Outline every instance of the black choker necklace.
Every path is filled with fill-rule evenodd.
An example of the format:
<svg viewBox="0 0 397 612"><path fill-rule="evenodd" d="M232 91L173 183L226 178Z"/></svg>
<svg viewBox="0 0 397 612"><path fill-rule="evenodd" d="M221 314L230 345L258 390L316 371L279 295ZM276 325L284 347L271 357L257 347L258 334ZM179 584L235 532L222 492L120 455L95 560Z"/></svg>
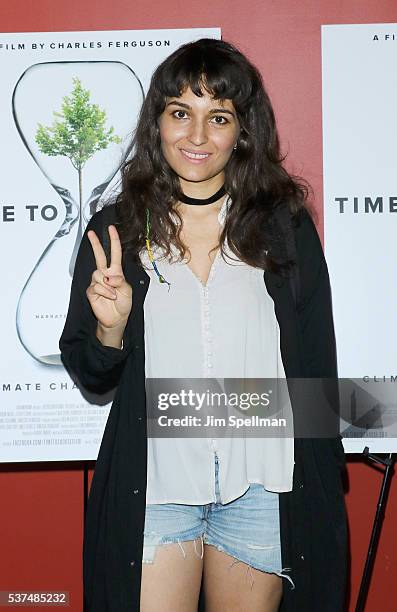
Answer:
<svg viewBox="0 0 397 612"><path fill-rule="evenodd" d="M208 198L204 199L193 198L186 195L182 193L180 198L180 201L186 204L193 205L205 205L210 204L215 202L223 196L224 196L226 192L224 184L217 192Z"/></svg>

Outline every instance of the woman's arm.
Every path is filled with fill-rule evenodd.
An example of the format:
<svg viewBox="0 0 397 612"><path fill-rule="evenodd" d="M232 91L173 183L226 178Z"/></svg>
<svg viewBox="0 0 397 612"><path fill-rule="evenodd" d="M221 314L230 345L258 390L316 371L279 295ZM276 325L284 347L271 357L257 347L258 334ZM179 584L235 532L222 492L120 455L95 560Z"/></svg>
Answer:
<svg viewBox="0 0 397 612"><path fill-rule="evenodd" d="M71 287L69 306L66 320L59 344L61 352L61 358L67 370L74 373L82 385L89 391L101 394L113 389L118 384L126 359L132 348L128 335L124 329L122 349L103 345L97 336L98 321L94 315L86 295L86 291L91 282L92 274L96 268L96 262L90 242L87 236L88 230L94 230L98 237L103 237L103 211L99 211L92 216L83 235L76 260L74 274Z"/></svg>
<svg viewBox="0 0 397 612"><path fill-rule="evenodd" d="M337 378L337 363L336 346L332 308L331 292L328 269L320 239L313 221L310 215L306 210L302 210L300 224L295 232L295 239L300 281L297 308L298 317L305 358L305 376L312 377Z"/></svg>
<svg viewBox="0 0 397 612"><path fill-rule="evenodd" d="M297 311L300 340L302 344L304 359L304 376L309 379L321 378L325 379L324 386L328 400L325 405L332 404L336 419L335 426L339 432L339 397L336 344L332 308L332 300L330 283L327 265L320 239L313 221L308 212L303 210L301 222L295 233L296 248L300 279L300 293L297 304ZM329 438L340 468L344 467L346 463L345 455L340 435Z"/></svg>

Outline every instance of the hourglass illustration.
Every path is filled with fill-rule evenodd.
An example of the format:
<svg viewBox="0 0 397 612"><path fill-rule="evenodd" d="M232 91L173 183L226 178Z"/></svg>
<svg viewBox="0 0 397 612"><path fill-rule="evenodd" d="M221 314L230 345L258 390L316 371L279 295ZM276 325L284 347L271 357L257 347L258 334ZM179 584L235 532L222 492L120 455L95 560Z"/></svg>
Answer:
<svg viewBox="0 0 397 612"><path fill-rule="evenodd" d="M104 61L86 62L48 62L33 65L22 74L14 89L12 103L13 115L18 132L30 155L59 197L49 207L53 224L59 219L56 233L43 249L22 289L17 306L16 323L18 337L25 350L40 363L48 365L62 365L58 344L65 320L76 257L82 236L89 219L101 206L101 198L107 188L111 188L124 155L142 103L144 94L140 80L131 68L122 62Z"/></svg>

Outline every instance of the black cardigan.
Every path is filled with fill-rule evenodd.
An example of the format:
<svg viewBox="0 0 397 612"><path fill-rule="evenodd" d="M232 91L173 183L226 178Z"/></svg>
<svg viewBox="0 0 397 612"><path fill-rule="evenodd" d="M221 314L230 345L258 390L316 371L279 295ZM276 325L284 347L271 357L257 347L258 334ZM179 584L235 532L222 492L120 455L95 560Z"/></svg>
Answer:
<svg viewBox="0 0 397 612"><path fill-rule="evenodd" d="M145 390L144 324L143 305L150 279L142 267L123 256L123 273L133 289L133 308L124 333L122 350L102 345L96 337L96 320L85 294L96 264L86 231L93 229L101 239L110 224L116 221L115 206L109 206L93 215L83 236L76 262L67 317L59 345L64 366L85 390L101 394L117 388L98 454L87 507L83 552L84 595L89 612L139 612L141 572L146 495L147 444ZM292 590L289 581L283 580L283 596L280 612L341 612L344 608L347 568L347 523L341 472L345 467L345 457L340 437L332 438L296 438L293 491L279 494L282 567L288 567L296 588ZM304 209L292 229L296 250L299 275L299 297L294 299L293 283L274 273L264 271L264 283L275 304L275 311L280 328L281 353L287 378L302 377L337 377L336 352L328 271L320 240L311 217Z"/></svg>

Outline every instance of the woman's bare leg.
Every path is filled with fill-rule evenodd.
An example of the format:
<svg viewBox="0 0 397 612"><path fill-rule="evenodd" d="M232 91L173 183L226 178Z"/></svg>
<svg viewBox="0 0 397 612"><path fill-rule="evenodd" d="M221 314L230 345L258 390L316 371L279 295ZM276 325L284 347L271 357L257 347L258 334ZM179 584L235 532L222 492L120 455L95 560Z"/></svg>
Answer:
<svg viewBox="0 0 397 612"><path fill-rule="evenodd" d="M282 594L282 578L277 575L259 571L219 550L215 546L204 544L204 553L203 581L205 596L205 612L217 612L222 611L237 612L278 612Z"/></svg>
<svg viewBox="0 0 397 612"><path fill-rule="evenodd" d="M194 540L174 544L159 545L156 550L154 563L142 563L141 601L140 612L197 612L203 565L201 537Z"/></svg>

